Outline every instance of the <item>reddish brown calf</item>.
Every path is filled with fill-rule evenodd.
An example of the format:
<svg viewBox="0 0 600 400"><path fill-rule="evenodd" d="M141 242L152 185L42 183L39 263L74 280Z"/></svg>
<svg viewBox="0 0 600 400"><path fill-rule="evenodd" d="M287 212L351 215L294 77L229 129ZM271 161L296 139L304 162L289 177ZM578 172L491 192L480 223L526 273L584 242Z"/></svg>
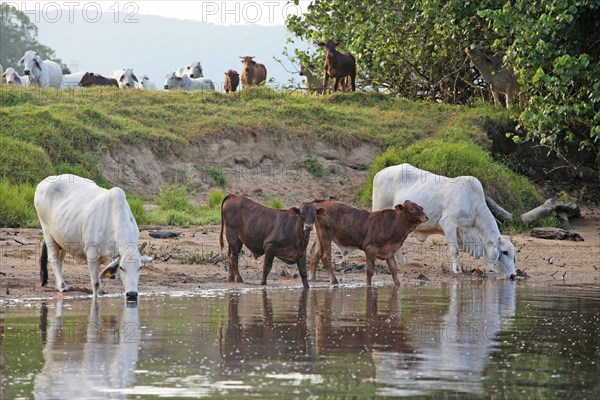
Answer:
<svg viewBox="0 0 600 400"><path fill-rule="evenodd" d="M316 268L319 258L323 262L332 284L338 284L330 263L332 241L342 249L359 249L365 251L366 261L367 285L371 285L372 276L376 259L381 259L386 261L391 273L395 286L399 284L395 254L402 246L407 236L420 224L428 220L421 206L408 200L392 209L370 212L362 210L335 200L315 200L315 206L326 210L326 213L321 213L315 222L317 239L310 252L310 280L316 280Z"/></svg>
<svg viewBox="0 0 600 400"><path fill-rule="evenodd" d="M279 210L264 206L243 195L228 194L224 199L221 205L221 222L220 245L222 252L224 247L223 236L224 231L228 243L229 271L228 281L243 282L239 272L238 265L239 255L244 245L249 249L255 258L264 255L263 271L261 285L265 285L275 257L289 264L296 263L304 287L308 288L306 264L306 250L316 216L325 214L326 210L317 210L312 202L304 203L298 208L294 206L288 210Z"/></svg>
<svg viewBox="0 0 600 400"><path fill-rule="evenodd" d="M240 80L238 72L230 69L225 74L224 88L226 92L227 93L236 91Z"/></svg>
<svg viewBox="0 0 600 400"><path fill-rule="evenodd" d="M112 86L119 87L116 79L111 78L107 78L99 74L92 73L90 72L86 72L80 81L79 86L83 87L98 86Z"/></svg>
<svg viewBox="0 0 600 400"><path fill-rule="evenodd" d="M350 77L350 84L353 92L357 89L355 88L356 70L356 62L354 57L350 52L341 53L336 49L340 44L340 42L335 42L331 39L324 42L326 43L320 42L318 45L325 48L326 53L325 68L325 75L323 85L323 94L326 94L326 90L329 78L335 78L334 88L334 92L338 90L340 80L346 77ZM344 84L344 88L348 85Z"/></svg>

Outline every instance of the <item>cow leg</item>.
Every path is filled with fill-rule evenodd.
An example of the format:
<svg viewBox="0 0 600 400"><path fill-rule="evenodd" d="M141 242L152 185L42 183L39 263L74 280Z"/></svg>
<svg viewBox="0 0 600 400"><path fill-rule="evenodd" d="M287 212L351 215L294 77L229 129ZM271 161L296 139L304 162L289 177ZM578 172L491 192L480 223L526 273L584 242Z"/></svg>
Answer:
<svg viewBox="0 0 600 400"><path fill-rule="evenodd" d="M96 259L92 259L88 258L87 262L88 264L90 275L91 282L93 291L93 296L95 300L98 296L99 288L100 287L99 274L99 263Z"/></svg>
<svg viewBox="0 0 600 400"><path fill-rule="evenodd" d="M61 292L68 291L68 287L63 278L62 273L62 266L65 255L65 251L59 246L49 234L46 234L44 229L44 237L47 247L48 255L48 259L50 263L55 276L56 286L58 291Z"/></svg>
<svg viewBox="0 0 600 400"><path fill-rule="evenodd" d="M338 77L335 78L334 87L334 92L337 92L338 90L340 78Z"/></svg>
<svg viewBox="0 0 600 400"><path fill-rule="evenodd" d="M494 105L502 107L499 97L499 92L492 88L492 95L494 103Z"/></svg>
<svg viewBox="0 0 600 400"><path fill-rule="evenodd" d="M244 283L239 272L239 255L241 251L243 245L241 241L237 236L227 236L229 265L228 272L228 282Z"/></svg>
<svg viewBox="0 0 600 400"><path fill-rule="evenodd" d="M310 264L309 262L310 274L309 279L312 281L316 281L316 271L319 259L320 259L321 255L319 249L320 251L320 246L316 240L311 247L309 254Z"/></svg>
<svg viewBox="0 0 600 400"><path fill-rule="evenodd" d="M398 276L398 271L395 256L392 256L385 260L387 264L393 279L395 286L399 286L400 284Z"/></svg>
<svg viewBox="0 0 600 400"><path fill-rule="evenodd" d="M374 273L374 267L376 258L375 254L372 254L365 252L366 258L366 276L367 286L371 286L372 278L372 277Z"/></svg>
<svg viewBox="0 0 600 400"><path fill-rule="evenodd" d="M327 88L329 77L328 73L326 72L325 72L323 84L323 90L322 94L324 95L327 94Z"/></svg>
<svg viewBox="0 0 600 400"><path fill-rule="evenodd" d="M303 288L308 289L309 288L306 265L306 257L304 256L300 258L300 259L297 263L298 271L303 283Z"/></svg>
<svg viewBox="0 0 600 400"><path fill-rule="evenodd" d="M265 246L265 250L263 268L263 273L261 283L261 285L266 285L267 283L267 277L271 270L275 255L275 254L271 246ZM306 270L305 273L305 279L306 277Z"/></svg>
<svg viewBox="0 0 600 400"><path fill-rule="evenodd" d="M454 273L458 273L462 272L459 261L459 251L457 233L457 228L454 224L449 226L444 226L443 231L448 243L449 252L452 262L452 270Z"/></svg>
<svg viewBox="0 0 600 400"><path fill-rule="evenodd" d="M329 278L331 284L338 284L338 281L333 271L330 260L331 260L331 241L325 244L321 244L321 248L320 250L321 256L321 260L328 274Z"/></svg>
<svg viewBox="0 0 600 400"><path fill-rule="evenodd" d="M350 77L351 83L352 92L355 92L356 90L355 81L356 77L355 75L351 75Z"/></svg>

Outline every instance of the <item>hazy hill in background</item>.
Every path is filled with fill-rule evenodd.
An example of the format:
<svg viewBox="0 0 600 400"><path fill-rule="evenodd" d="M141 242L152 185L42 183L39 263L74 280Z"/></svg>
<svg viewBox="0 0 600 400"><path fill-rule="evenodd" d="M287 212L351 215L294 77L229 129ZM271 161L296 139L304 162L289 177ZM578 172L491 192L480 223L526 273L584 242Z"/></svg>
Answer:
<svg viewBox="0 0 600 400"><path fill-rule="evenodd" d="M297 74L293 75L287 72L273 57L282 58L281 54L289 34L284 26L241 25L235 26L224 26L192 21L145 15L136 15L137 23L115 22L114 14L103 15L97 23L86 22L76 11L74 21L70 22L66 16L54 23L42 19L38 23L39 31L38 40L54 49L56 53L72 71L86 71L97 72L108 76L112 70L123 68L133 68L137 75L147 74L161 88L166 73L196 60L201 61L205 77L211 78L217 85L222 86L224 74L229 68L241 72L240 56L250 55L255 56L257 61L266 64L269 78L274 77L276 82L286 84L290 78L300 79ZM286 63L286 67L292 71L292 66ZM117 19L123 21L125 17Z"/></svg>

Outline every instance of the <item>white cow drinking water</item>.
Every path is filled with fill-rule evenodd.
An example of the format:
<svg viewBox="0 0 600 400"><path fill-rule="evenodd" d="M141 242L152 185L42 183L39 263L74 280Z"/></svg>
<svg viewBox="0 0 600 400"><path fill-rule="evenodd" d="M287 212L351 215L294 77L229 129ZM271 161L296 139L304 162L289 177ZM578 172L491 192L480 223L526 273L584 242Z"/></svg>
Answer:
<svg viewBox="0 0 600 400"><path fill-rule="evenodd" d="M69 289L62 276L62 263L67 253L80 261L88 264L94 297L97 297L100 285L99 278L106 273L113 275L119 272L125 288L127 300L132 301L137 300L140 271L142 264L151 261L150 257L140 255L137 245L139 230L122 189L116 187L109 190L98 187L94 182L74 175L67 174L47 177L37 186L34 197L34 203L42 228L44 239L40 261L40 267L42 286L46 286L48 278L47 265L49 260L55 275L57 289L61 292ZM100 274L99 268L101 263L110 263Z"/></svg>
<svg viewBox="0 0 600 400"><path fill-rule="evenodd" d="M24 54L19 63L24 65L24 75L28 76L30 82L28 86L61 88L63 76L61 67L56 62L49 60L42 60L40 56L35 51L29 50Z"/></svg>
<svg viewBox="0 0 600 400"><path fill-rule="evenodd" d="M389 208L406 200L411 200L422 206L430 220L416 227L413 233L419 241L425 241L430 234L445 234L452 261L452 270L456 273L461 272L459 261L459 250L467 252L475 259L483 256L490 269L511 279L515 278L515 248L509 238L501 235L495 219L486 204L482 185L478 179L472 176L463 176L455 178L449 178L431 173L408 164L401 164L383 169L374 177L372 205L374 210ZM403 262L402 249L395 255L399 262Z"/></svg>

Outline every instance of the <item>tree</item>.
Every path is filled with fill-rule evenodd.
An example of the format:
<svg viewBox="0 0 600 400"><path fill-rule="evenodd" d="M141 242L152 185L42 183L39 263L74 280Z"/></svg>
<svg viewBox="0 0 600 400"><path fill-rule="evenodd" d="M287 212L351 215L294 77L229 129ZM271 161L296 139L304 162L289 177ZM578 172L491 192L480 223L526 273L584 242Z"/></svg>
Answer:
<svg viewBox="0 0 600 400"><path fill-rule="evenodd" d="M54 50L44 45L40 44L37 40L38 28L29 18L26 14L18 10L14 7L6 3L0 4L0 63L4 68L12 66L17 67L21 58L27 50L34 50L44 59L51 59L55 61L65 68L61 60L56 58Z"/></svg>
<svg viewBox="0 0 600 400"><path fill-rule="evenodd" d="M414 99L426 99L456 103L470 102L478 92L475 83L481 76L468 65L464 48L471 45L480 45L505 55L505 62L513 67L523 90L528 96L526 107L520 115L519 122L529 138L536 138L553 150L565 154L587 149L600 163L600 38L596 33L600 31L599 2L594 0L478 0L474 1L456 0L314 0L303 15L289 17L287 27L292 33L313 43L330 38L343 41L341 47L354 53L363 85L388 89L391 93Z"/></svg>

